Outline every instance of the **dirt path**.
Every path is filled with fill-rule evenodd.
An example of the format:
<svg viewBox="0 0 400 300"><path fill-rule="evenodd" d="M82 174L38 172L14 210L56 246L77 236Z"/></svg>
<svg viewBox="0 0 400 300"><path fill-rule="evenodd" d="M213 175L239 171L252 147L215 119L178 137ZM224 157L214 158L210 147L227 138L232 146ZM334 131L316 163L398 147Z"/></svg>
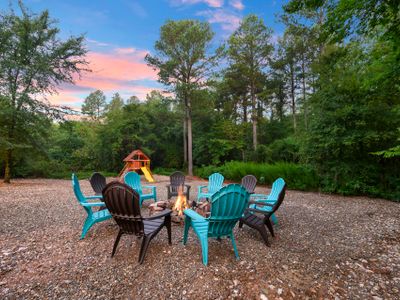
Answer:
<svg viewBox="0 0 400 300"><path fill-rule="evenodd" d="M288 191L284 202L277 214L279 225L276 229L277 236L269 249L264 245L258 233L248 228L234 229L241 261L236 261L229 240L209 242L209 267L202 266L199 242L192 231L187 246L181 245L183 227L173 225L173 246L168 245L166 232L162 231L152 242L143 265L137 264L140 242L133 237L124 236L114 258L109 258L117 229L112 220L94 225L84 240L79 240L85 213L74 197L69 180L16 180L14 184L0 186L0 299L23 299L112 299L277 299L321 298L334 299L400 299L400 204L383 200L360 197L343 197L293 191ZM160 200L165 198L167 177L157 176L157 193ZM196 198L199 181L191 181L191 199ZM84 192L92 194L87 180L81 180ZM257 193L267 193L268 189L258 186Z"/></svg>

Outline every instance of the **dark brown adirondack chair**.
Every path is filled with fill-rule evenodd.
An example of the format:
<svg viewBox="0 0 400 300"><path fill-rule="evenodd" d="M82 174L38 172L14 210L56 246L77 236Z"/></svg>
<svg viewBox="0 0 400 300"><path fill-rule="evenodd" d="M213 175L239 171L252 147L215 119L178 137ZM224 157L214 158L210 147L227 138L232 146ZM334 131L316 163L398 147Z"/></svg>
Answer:
<svg viewBox="0 0 400 300"><path fill-rule="evenodd" d="M241 185L246 188L246 189L249 194L253 194L257 183L257 179L255 176L251 175L247 175L243 177L241 181Z"/></svg>
<svg viewBox="0 0 400 300"><path fill-rule="evenodd" d="M167 198L169 199L174 196L178 196L179 187L180 188L184 187L183 188L183 194L187 197L185 198L189 199L189 193L191 186L189 185L185 185L185 175L181 172L177 171L170 175L170 184L166 186L168 194Z"/></svg>
<svg viewBox="0 0 400 300"><path fill-rule="evenodd" d="M265 243L269 248L270 244L268 239L266 227L268 228L272 236L275 237L272 223L270 219L271 215L275 213L282 203L285 196L286 184L285 184L278 196L278 200L272 204L271 202L253 201L254 200L249 201L249 205L256 208L247 208L244 213L243 217L239 220L239 228L242 228L243 224L245 224L259 231ZM256 214L261 214L264 216L259 216Z"/></svg>
<svg viewBox="0 0 400 300"><path fill-rule="evenodd" d="M102 194L102 191L106 185L106 178L100 173L97 172L93 173L89 180L92 188L97 196Z"/></svg>
<svg viewBox="0 0 400 300"><path fill-rule="evenodd" d="M164 226L167 228L169 244L171 244L171 210L167 209L160 214L149 217L142 217L140 209L140 197L138 193L126 184L115 181L106 185L103 191L103 199L110 213L120 228L114 244L111 257L115 256L114 255L120 239L123 234L133 234L139 237L143 238L138 260L140 264L142 264L150 242Z"/></svg>

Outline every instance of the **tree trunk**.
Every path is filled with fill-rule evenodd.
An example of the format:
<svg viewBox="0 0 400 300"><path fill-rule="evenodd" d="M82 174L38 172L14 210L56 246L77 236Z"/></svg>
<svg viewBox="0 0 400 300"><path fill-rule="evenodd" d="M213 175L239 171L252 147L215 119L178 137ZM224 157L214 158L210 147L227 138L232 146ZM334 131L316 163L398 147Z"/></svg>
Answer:
<svg viewBox="0 0 400 300"><path fill-rule="evenodd" d="M191 106L190 99L188 99L187 116L187 135L188 141L187 139L188 157L188 174L189 176L193 176L193 166L192 147L192 125L191 110Z"/></svg>
<svg viewBox="0 0 400 300"><path fill-rule="evenodd" d="M12 151L13 150L9 149L6 151L5 162L5 168L4 179L4 183L10 183L11 177L11 171L12 155Z"/></svg>
<svg viewBox="0 0 400 300"><path fill-rule="evenodd" d="M247 123L248 119L247 121L247 104L246 97L244 97L243 100L243 122L246 123Z"/></svg>
<svg viewBox="0 0 400 300"><path fill-rule="evenodd" d="M301 63L302 69L302 80L303 98L304 114L304 118L305 128L307 131L308 123L308 107L306 101L306 89L305 78L306 76L305 71L305 67L304 56L303 54L302 61L302 65Z"/></svg>
<svg viewBox="0 0 400 300"><path fill-rule="evenodd" d="M256 102L255 89L253 84L252 83L251 90L252 108L252 120L253 138L253 149L256 150L257 146L257 111Z"/></svg>
<svg viewBox="0 0 400 300"><path fill-rule="evenodd" d="M187 136L187 113L186 111L187 109L185 104L184 120L183 123L183 142L184 160L184 164L187 164L188 160L188 155Z"/></svg>
<svg viewBox="0 0 400 300"><path fill-rule="evenodd" d="M296 123L296 112L295 93L295 80L294 76L295 76L294 72L294 68L293 64L290 65L291 81L291 102L292 110L293 124L294 132L296 133L297 124Z"/></svg>

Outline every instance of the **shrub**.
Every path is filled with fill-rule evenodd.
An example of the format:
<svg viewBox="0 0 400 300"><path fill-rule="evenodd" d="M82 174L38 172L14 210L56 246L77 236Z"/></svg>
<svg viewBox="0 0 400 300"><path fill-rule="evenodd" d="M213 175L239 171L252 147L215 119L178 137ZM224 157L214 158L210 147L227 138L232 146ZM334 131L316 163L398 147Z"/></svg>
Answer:
<svg viewBox="0 0 400 300"><path fill-rule="evenodd" d="M233 162L228 162L219 167L212 166L208 166L195 169L195 174L200 177L207 178L211 173L218 172L223 174L226 179L239 182L243 176L250 174L255 175L260 184L262 182L270 186L277 178L282 177L286 182L289 188L303 190L314 190L318 188L319 184L318 178L313 170L306 166L298 164L281 162L281 163L270 164L262 163L243 162L231 161Z"/></svg>

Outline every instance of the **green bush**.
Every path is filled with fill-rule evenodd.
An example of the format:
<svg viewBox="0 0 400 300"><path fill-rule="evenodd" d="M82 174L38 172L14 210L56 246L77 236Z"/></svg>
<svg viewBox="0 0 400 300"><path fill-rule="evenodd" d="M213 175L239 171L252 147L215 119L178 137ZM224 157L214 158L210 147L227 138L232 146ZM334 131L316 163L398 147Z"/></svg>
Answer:
<svg viewBox="0 0 400 300"><path fill-rule="evenodd" d="M250 174L255 175L259 182L271 185L277 178L281 177L285 180L289 189L308 190L314 190L318 188L319 184L318 178L313 170L303 165L283 162L272 164L244 162L231 161L233 162L228 162L219 167L213 166L207 166L195 169L195 174L200 177L206 178L211 174L215 172L223 174L226 179L239 182L243 176Z"/></svg>
<svg viewBox="0 0 400 300"><path fill-rule="evenodd" d="M39 159L35 161L29 159L29 163L21 163L17 164L14 170L15 172L15 177L30 178L41 178L64 179L71 179L71 174L74 173L81 179L89 178L95 170L73 170L62 162L58 162L54 160L45 160ZM115 177L119 175L114 172L98 171L107 177Z"/></svg>
<svg viewBox="0 0 400 300"><path fill-rule="evenodd" d="M170 176L173 172L178 171L182 171L174 168L166 168L158 167L156 168L152 171L154 174L161 175Z"/></svg>

